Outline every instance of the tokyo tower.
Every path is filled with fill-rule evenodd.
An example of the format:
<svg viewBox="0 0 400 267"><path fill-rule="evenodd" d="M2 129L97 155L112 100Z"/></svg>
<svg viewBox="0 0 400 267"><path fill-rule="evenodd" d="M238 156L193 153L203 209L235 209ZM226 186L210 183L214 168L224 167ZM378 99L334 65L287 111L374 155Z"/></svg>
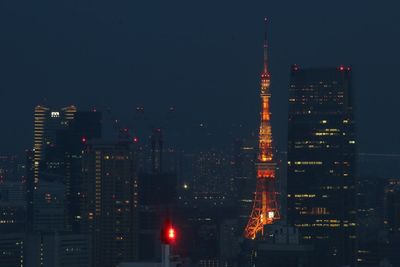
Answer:
<svg viewBox="0 0 400 267"><path fill-rule="evenodd" d="M276 164L274 160L272 140L271 115L270 108L270 100L271 96L270 89L270 74L268 68L268 50L267 33L265 30L264 43L264 59L263 70L261 74L261 89L260 93L261 101L261 116L259 132L258 156L256 164L256 171L257 177L256 190L254 196L253 208L244 232L244 237L250 239L254 239L258 237L262 237L264 233L264 226L272 223L280 218L279 210L276 198L275 184L276 174ZM265 19L265 24L267 24L267 19Z"/></svg>

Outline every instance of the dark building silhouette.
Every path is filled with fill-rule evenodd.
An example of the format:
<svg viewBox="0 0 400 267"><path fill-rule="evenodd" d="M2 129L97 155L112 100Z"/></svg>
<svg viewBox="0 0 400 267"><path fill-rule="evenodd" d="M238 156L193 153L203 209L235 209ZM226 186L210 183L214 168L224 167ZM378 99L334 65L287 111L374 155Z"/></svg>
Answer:
<svg viewBox="0 0 400 267"><path fill-rule="evenodd" d="M137 240L137 178L135 162L135 155L132 143L124 142L118 143L98 143L88 144L83 155L83 196L82 200L83 232L88 232L92 239L93 257L93 266L98 267L105 267L116 266L121 262L136 260L138 247Z"/></svg>
<svg viewBox="0 0 400 267"><path fill-rule="evenodd" d="M385 189L384 213L386 227L389 232L396 233L400 236L400 179L390 179Z"/></svg>
<svg viewBox="0 0 400 267"><path fill-rule="evenodd" d="M251 262L251 266L289 267L310 266L319 266L320 262L316 262L316 258L314 255L314 250L312 245L299 244L299 234L297 229L295 228L279 224L275 224L266 227L267 237L265 240L250 241L249 245L251 246L252 253Z"/></svg>
<svg viewBox="0 0 400 267"><path fill-rule="evenodd" d="M287 194L288 212L288 222L299 229L303 242L314 244L317 250L316 256L327 266L354 266L355 258L356 231L355 182L355 161L356 143L354 113L354 89L352 83L352 71L349 67L304 69L294 64L291 70L289 93L288 162Z"/></svg>
<svg viewBox="0 0 400 267"><path fill-rule="evenodd" d="M23 184L20 182L5 182L0 184L0 233L20 233L26 231L26 203Z"/></svg>
<svg viewBox="0 0 400 267"><path fill-rule="evenodd" d="M26 150L25 153L26 175L25 189L26 201L26 208L27 212L26 216L27 224L27 230L32 232L33 228L33 207L34 209L33 200L35 188L34 175L34 151L32 150Z"/></svg>
<svg viewBox="0 0 400 267"><path fill-rule="evenodd" d="M80 206L83 188L82 187L82 153L87 143L92 140L100 139L102 136L102 113L95 111L87 111L83 112L77 112L73 121L68 129L57 132L57 149L62 157L66 167L64 171L66 190L66 203L67 207L66 221L68 228L75 232L80 232L80 225L82 217Z"/></svg>
<svg viewBox="0 0 400 267"><path fill-rule="evenodd" d="M160 128L158 128L153 130L153 132L151 136L151 155L152 169L153 173L155 173L162 172L163 148L163 138L162 133Z"/></svg>
<svg viewBox="0 0 400 267"><path fill-rule="evenodd" d="M256 185L256 171L255 164L257 157L257 141L255 137L251 139L237 139L234 144L234 153L233 157L234 165L235 187L235 195L237 202L237 211L239 219L239 231L242 231L246 224L253 204L253 197L254 189Z"/></svg>
<svg viewBox="0 0 400 267"><path fill-rule="evenodd" d="M34 191L34 213L33 220L36 230L43 229L63 230L72 231L78 233L80 230L80 222L82 217L80 213L80 201L82 188L82 152L88 141L101 138L101 120L102 116L101 112L93 112L86 111L82 112L74 112L74 118L69 121L67 125L52 129L55 133L48 133L52 138L50 143L44 146L42 153L40 164L40 179ZM53 220L57 212L58 222L55 228L46 228L46 218ZM50 208L49 203L53 204L53 208ZM54 222L49 222L49 225L54 225ZM58 197L53 198L54 194ZM50 201L52 199L57 202Z"/></svg>
<svg viewBox="0 0 400 267"><path fill-rule="evenodd" d="M17 176L18 168L18 164L17 157L14 155L0 155L0 183L7 181L16 180Z"/></svg>
<svg viewBox="0 0 400 267"><path fill-rule="evenodd" d="M12 233L0 232L0 266L15 267L21 267L25 266L24 263L25 257L24 253L26 248L25 247L25 237L23 233Z"/></svg>
<svg viewBox="0 0 400 267"><path fill-rule="evenodd" d="M63 266L86 267L90 266L90 259L91 250L90 243L86 235L67 233L58 233L37 233L26 235L23 241L25 250L24 257L24 266L35 267L59 267Z"/></svg>
<svg viewBox="0 0 400 267"><path fill-rule="evenodd" d="M168 156L174 156L170 153L165 153L163 145L163 141L161 129L154 129L150 139L151 149L151 166L150 171L142 170L138 177L138 200L139 240L138 259L141 261L157 261L161 260L161 248L160 233L165 219L171 216L171 213L176 201L177 191L177 178L176 173L163 169L164 164L164 160L168 160Z"/></svg>

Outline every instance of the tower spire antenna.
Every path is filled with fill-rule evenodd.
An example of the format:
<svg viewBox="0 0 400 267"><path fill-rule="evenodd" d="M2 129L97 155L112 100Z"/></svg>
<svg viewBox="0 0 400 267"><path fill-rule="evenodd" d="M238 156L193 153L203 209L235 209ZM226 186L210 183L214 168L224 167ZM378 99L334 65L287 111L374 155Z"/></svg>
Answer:
<svg viewBox="0 0 400 267"><path fill-rule="evenodd" d="M268 20L266 16L264 19L264 39L263 50L264 54L263 63L263 74L269 74L268 67L268 43L267 28Z"/></svg>

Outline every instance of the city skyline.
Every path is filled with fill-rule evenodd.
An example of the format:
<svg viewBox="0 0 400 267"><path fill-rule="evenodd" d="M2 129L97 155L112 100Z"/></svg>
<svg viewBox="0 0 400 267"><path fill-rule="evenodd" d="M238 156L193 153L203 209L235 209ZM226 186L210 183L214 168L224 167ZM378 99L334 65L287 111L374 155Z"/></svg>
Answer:
<svg viewBox="0 0 400 267"><path fill-rule="evenodd" d="M23 8L13 3L6 3L0 12L8 27L4 31L2 37L3 78L0 84L8 101L1 107L1 119L11 126L1 132L0 145L7 152L14 153L30 147L32 133L31 128L32 122L31 109L45 100L56 107L74 104L81 109L90 109L95 106L99 109L112 108L120 119L132 124L134 111L137 106L144 106L158 118L171 105L176 106L176 117L187 125L180 126L186 130L205 122L216 132L233 124L244 124L244 134L257 130L257 107L251 103L257 98L259 59L261 52L257 49L262 42L260 21L267 15L271 19L271 72L273 79L271 89L274 95L272 109L274 116L273 126L277 133L277 147L285 151L287 88L291 63L307 67L352 65L358 89L356 117L359 122L360 142L360 152L381 153L398 153L400 146L396 140L399 130L391 123L394 119L392 114L397 96L395 74L399 68L397 61L397 34L396 2L385 6L379 6L368 0L360 6L356 3L336 2L326 7L315 2L305 3L291 3L292 9L284 8L283 4L259 2L242 9L238 2L195 5L186 4L176 9L178 3L169 5L161 4L146 18L139 11L147 11L151 7L146 4L135 5L126 1L111 7L107 2L85 3L75 6L71 3L57 4L28 4ZM227 94L235 109L232 113L219 106ZM10 117L8 111L13 109L12 102L22 104ZM17 138L20 142L11 146L7 140ZM391 145L380 142L381 137L393 141ZM369 125L370 118L378 125L372 129ZM225 9L229 11L222 17L217 15ZM156 92L159 98L154 99L153 95L146 92ZM388 36L394 37L390 42L383 42ZM45 27L39 26L49 21L53 22ZM384 137L377 129L384 129ZM356 13L360 7L364 12ZM224 141L220 135L216 140ZM345 3L347 8L340 8Z"/></svg>
<svg viewBox="0 0 400 267"><path fill-rule="evenodd" d="M5 97L0 109L3 129L0 133L0 265L10 267L263 267L400 267L400 144L397 140L400 128L395 122L397 100L400 96L396 80L400 65L397 61L400 21L395 10L400 4L378 5L369 0L360 5L342 0L332 3L307 2L275 3L259 1L245 5L237 1L195 3L179 1L171 3L158 2L156 6L124 0L118 2L98 1L64 1L20 4L9 2L0 9L0 22L8 26L0 31L0 86Z"/></svg>

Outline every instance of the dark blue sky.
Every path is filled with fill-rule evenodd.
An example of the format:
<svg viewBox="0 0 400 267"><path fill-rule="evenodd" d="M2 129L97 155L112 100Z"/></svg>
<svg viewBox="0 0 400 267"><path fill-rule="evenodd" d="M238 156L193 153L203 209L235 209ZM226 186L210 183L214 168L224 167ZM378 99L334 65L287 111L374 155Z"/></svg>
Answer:
<svg viewBox="0 0 400 267"><path fill-rule="evenodd" d="M81 109L110 106L119 117L132 123L135 106L142 105L160 118L169 105L176 105L176 120L182 121L182 128L188 128L201 122L211 125L209 130L229 129L232 124L244 123L244 132L249 132L257 128L258 113L259 74L262 66L263 17L268 16L271 22L269 31L273 102L274 135L279 148L285 148L287 113L287 93L290 64L295 63L305 66L334 66L344 64L353 66L357 96L360 150L364 152L400 153L398 116L400 57L400 22L398 1L251 1L219 0L187 1L87 0L29 1L5 0L0 2L0 117L1 123L0 152L18 152L32 145L33 107L45 99L53 106L75 104Z"/></svg>

